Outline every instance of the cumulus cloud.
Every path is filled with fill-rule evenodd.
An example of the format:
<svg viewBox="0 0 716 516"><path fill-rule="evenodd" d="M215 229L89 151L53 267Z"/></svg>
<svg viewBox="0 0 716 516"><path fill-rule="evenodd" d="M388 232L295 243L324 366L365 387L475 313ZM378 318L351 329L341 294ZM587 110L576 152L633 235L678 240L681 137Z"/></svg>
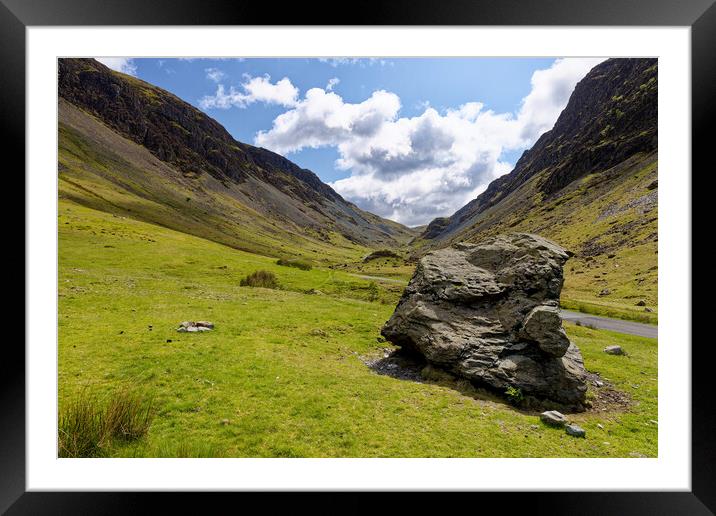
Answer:
<svg viewBox="0 0 716 516"><path fill-rule="evenodd" d="M285 155L305 148L336 147L339 154L336 167L350 171L350 176L330 184L342 195L367 210L408 225L422 225L436 217L450 215L483 191L492 180L510 171L513 166L501 159L503 152L528 149L543 132L550 129L565 106L577 82L595 65L604 59L559 59L548 69L536 71L532 76L530 93L525 97L516 113L496 113L479 102L469 102L455 108L439 111L425 104L422 114L412 117L399 117L401 102L395 93L379 90L361 103L347 103L333 91L330 82L326 89L313 88L289 110L276 118L271 129L257 133L255 143Z"/></svg>
<svg viewBox="0 0 716 516"><path fill-rule="evenodd" d="M258 102L281 105L287 107L295 107L298 103L299 91L288 78L283 78L275 83L271 82L269 74L262 77L253 77L249 75L244 75L245 80L238 89L231 85L227 92L223 84L218 84L216 94L206 96L199 100L199 106L205 110L214 108L225 109L232 107L244 108L253 103Z"/></svg>
<svg viewBox="0 0 716 516"><path fill-rule="evenodd" d="M119 57L97 57L95 59L111 69L130 75L135 76L137 75L137 67L133 58Z"/></svg>
<svg viewBox="0 0 716 516"><path fill-rule="evenodd" d="M217 83L221 82L226 76L224 72L217 68L206 68L205 70L207 79Z"/></svg>
<svg viewBox="0 0 716 516"><path fill-rule="evenodd" d="M304 99L297 103L294 108L278 116L274 121L271 130L258 132L255 139L257 144L285 154L307 147L316 148L326 146L333 146L371 137L377 133L386 123L395 119L400 108L400 100L397 95L382 90L376 91L365 101L355 104L345 103L341 97L334 92L318 88L312 88L307 91Z"/></svg>
<svg viewBox="0 0 716 516"><path fill-rule="evenodd" d="M330 79L329 80L325 89L327 91L332 91L334 87L340 83L340 79L336 77Z"/></svg>

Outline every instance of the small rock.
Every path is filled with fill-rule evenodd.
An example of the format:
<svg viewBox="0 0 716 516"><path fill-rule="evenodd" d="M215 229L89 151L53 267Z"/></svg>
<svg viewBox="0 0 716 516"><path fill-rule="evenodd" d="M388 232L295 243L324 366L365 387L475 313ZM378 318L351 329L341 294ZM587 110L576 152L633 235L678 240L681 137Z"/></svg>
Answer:
<svg viewBox="0 0 716 516"><path fill-rule="evenodd" d="M199 328L195 326L191 326L187 328L186 327L185 331L190 332L198 332L199 330Z"/></svg>
<svg viewBox="0 0 716 516"><path fill-rule="evenodd" d="M658 425L658 421L654 420L652 420L649 421L651 424Z"/></svg>
<svg viewBox="0 0 716 516"><path fill-rule="evenodd" d="M603 425L598 423L597 426L599 429L604 429L604 426Z"/></svg>
<svg viewBox="0 0 716 516"><path fill-rule="evenodd" d="M188 321L184 321L180 323L181 328L182 327L187 328L190 326L193 326L192 322Z"/></svg>
<svg viewBox="0 0 716 516"><path fill-rule="evenodd" d="M647 306L644 310L644 311L649 313L653 312L653 309L652 309L648 307Z"/></svg>
<svg viewBox="0 0 716 516"><path fill-rule="evenodd" d="M615 345L611 345L613 346L608 346L604 348L604 352L608 354L615 355L624 355L624 352L621 346Z"/></svg>
<svg viewBox="0 0 716 516"><path fill-rule="evenodd" d="M559 412L554 410L550 411L543 412L540 416L541 421L549 426L564 427L567 423L565 416Z"/></svg>
<svg viewBox="0 0 716 516"><path fill-rule="evenodd" d="M198 326L196 328L197 331L202 332L211 331L211 328L208 327Z"/></svg>
<svg viewBox="0 0 716 516"><path fill-rule="evenodd" d="M637 306L646 306L646 304L645 300L640 300L634 305Z"/></svg>
<svg viewBox="0 0 716 516"><path fill-rule="evenodd" d="M177 327L177 332L186 332L188 331L187 327L181 326L178 329Z"/></svg>
<svg viewBox="0 0 716 516"><path fill-rule="evenodd" d="M167 344L168 343L171 343L172 341L172 339L166 339Z"/></svg>
<svg viewBox="0 0 716 516"><path fill-rule="evenodd" d="M221 424L225 426L230 424L230 420L228 419L222 419L221 422Z"/></svg>
<svg viewBox="0 0 716 516"><path fill-rule="evenodd" d="M611 294L611 290L607 288L603 289L597 294L600 296L607 296Z"/></svg>
<svg viewBox="0 0 716 516"><path fill-rule="evenodd" d="M324 331L325 330L320 329L314 329L309 333L314 336L318 336L325 337L329 335Z"/></svg>
<svg viewBox="0 0 716 516"><path fill-rule="evenodd" d="M565 430L568 435L575 437L582 437L582 438L586 437L586 431L582 428L579 426L575 424L571 424L567 426L566 426Z"/></svg>
<svg viewBox="0 0 716 516"><path fill-rule="evenodd" d="M209 329L213 329L214 327L214 323L206 321L197 321L194 325L198 327L208 328Z"/></svg>
<svg viewBox="0 0 716 516"><path fill-rule="evenodd" d="M530 427L532 430L536 430L539 429L539 426L535 424L531 424L533 425L530 425Z"/></svg>
<svg viewBox="0 0 716 516"><path fill-rule="evenodd" d="M647 187L648 190L653 190L657 188L658 188L658 180L654 180L654 181L650 183Z"/></svg>

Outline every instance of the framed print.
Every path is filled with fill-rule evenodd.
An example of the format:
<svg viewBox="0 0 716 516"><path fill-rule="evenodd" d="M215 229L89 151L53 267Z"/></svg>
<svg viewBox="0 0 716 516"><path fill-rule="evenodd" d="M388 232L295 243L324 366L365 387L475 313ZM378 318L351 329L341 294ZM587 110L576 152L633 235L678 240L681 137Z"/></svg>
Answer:
<svg viewBox="0 0 716 516"><path fill-rule="evenodd" d="M24 149L26 217L26 340L3 378L2 509L10 514L127 510L170 491L222 492L221 497L246 496L253 491L443 491L490 498L511 490L518 505L548 504L556 513L710 513L713 509L713 403L708 385L709 347L694 336L692 324L709 303L692 303L693 264L692 227L696 212L692 170L705 161L715 70L711 53L716 12L713 2L507 2L389 3L361 6L347 21L314 14L333 7L312 3L311 11L225 2L127 2L101 6L79 1L2 1L2 100L7 149ZM184 510L206 503L207 494L176 497Z"/></svg>

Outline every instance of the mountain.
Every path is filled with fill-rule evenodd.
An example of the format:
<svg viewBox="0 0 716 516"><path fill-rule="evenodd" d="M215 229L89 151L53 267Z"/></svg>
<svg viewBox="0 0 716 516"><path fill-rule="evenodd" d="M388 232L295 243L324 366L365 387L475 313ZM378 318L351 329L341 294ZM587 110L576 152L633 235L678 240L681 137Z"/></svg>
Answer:
<svg viewBox="0 0 716 516"><path fill-rule="evenodd" d="M236 141L219 123L169 92L133 77L112 70L92 59L59 59L59 179L60 197L97 209L154 223L219 242L237 248L271 256L296 255L331 261L361 254L368 248L398 247L414 236L415 232L406 227L364 211L344 199L313 173L268 150Z"/></svg>
<svg viewBox="0 0 716 516"><path fill-rule="evenodd" d="M656 59L610 59L594 67L576 86L567 105L551 130L543 134L531 149L524 152L511 172L492 182L483 193L451 216L433 220L413 243L421 252L462 240L477 241L499 232L510 231L534 232L550 238L576 254L567 266L564 294L573 306L595 304L607 309L645 311L634 304L644 301L652 311L657 303L657 203L658 193L657 170L657 99L658 87Z"/></svg>

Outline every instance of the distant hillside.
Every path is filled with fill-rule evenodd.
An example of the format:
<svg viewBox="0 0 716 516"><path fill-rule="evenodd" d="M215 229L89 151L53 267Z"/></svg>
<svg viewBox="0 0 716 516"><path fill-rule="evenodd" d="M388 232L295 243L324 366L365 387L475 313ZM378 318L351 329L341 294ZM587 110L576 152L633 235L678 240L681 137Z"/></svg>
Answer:
<svg viewBox="0 0 716 516"><path fill-rule="evenodd" d="M221 125L202 112L168 92L138 79L111 70L93 59L59 59L59 172L61 196L87 206L159 224L242 249L269 255L291 255L310 256L327 261L364 254L365 248L398 247L412 238L415 232L399 224L366 212L348 202L311 172L272 152L236 141Z"/></svg>
<svg viewBox="0 0 716 516"><path fill-rule="evenodd" d="M567 265L564 298L576 308L578 304L599 306L603 312L608 310L638 312L645 319L655 318L646 309L655 310L657 301L657 99L658 87L656 59L610 59L596 66L577 84L566 107L551 130L542 135L533 147L522 155L512 172L492 182L484 192L450 217L433 220L414 243L420 252L461 240L476 241L493 234L505 231L535 232L550 238L573 251L576 255ZM643 300L647 306L635 306Z"/></svg>

